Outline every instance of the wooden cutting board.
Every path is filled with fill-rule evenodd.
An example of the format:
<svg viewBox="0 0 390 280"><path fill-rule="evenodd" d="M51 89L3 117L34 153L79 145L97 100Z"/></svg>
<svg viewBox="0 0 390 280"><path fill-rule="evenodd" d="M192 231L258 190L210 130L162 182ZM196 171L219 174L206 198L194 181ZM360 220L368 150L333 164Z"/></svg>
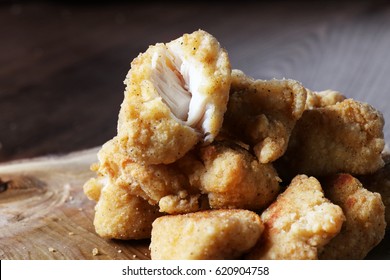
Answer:
<svg viewBox="0 0 390 280"><path fill-rule="evenodd" d="M98 148L59 157L41 158L0 165L0 178L2 182L0 186L0 259L139 259L149 259L149 241L119 241L102 239L95 233L93 225L94 208L95 202L89 200L84 194L82 188L84 182L94 175L89 169L90 164L97 161L96 155Z"/></svg>
<svg viewBox="0 0 390 280"><path fill-rule="evenodd" d="M89 166L97 160L96 155L98 148L92 149L59 157L47 157L8 163L0 165L0 238L0 259L141 259L150 259L149 246L149 240L135 241L106 240L100 237L95 233L93 225L94 209L95 202L89 201L83 192L82 187L86 180L96 175L89 170ZM386 238L369 254L368 259L390 259L390 237L388 232Z"/></svg>

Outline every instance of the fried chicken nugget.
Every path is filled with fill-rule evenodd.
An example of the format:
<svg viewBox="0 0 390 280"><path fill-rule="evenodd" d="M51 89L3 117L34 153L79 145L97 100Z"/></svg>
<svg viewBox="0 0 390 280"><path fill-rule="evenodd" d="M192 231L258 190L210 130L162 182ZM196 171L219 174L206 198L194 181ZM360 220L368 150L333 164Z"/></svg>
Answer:
<svg viewBox="0 0 390 280"><path fill-rule="evenodd" d="M199 141L203 139L206 143L212 142L220 130L228 101L231 75L231 68L227 53L213 36L204 31L200 30L189 34L185 34L181 37L166 44L160 43L149 47L147 51L134 59L125 81L126 86L125 95L119 114L118 127L118 139L121 149L134 161L149 164L169 164L184 156Z"/></svg>
<svg viewBox="0 0 390 280"><path fill-rule="evenodd" d="M371 192L364 188L360 181L348 174L338 174L324 181L324 189L326 197L343 209L346 219L339 234L323 247L319 255L319 259L363 259L371 249L375 247L384 238L386 224L384 214L384 206L380 194Z"/></svg>
<svg viewBox="0 0 390 280"><path fill-rule="evenodd" d="M278 158L283 155L288 145L290 134L296 122L301 116L305 108L306 100L306 90L299 82L292 80L255 80L246 76L242 71L236 70L232 70L232 81L229 100L223 128L224 132L233 136L243 142L251 145L257 157L261 163L268 163L274 161Z"/></svg>
<svg viewBox="0 0 390 280"><path fill-rule="evenodd" d="M260 240L254 249L248 254L247 259L317 259L319 250L340 232L345 217L340 207L332 203L324 197L324 193L318 180L313 177L308 177L305 175L297 175L285 191L278 196L277 200L262 213L261 218L265 227L264 231Z"/></svg>
<svg viewBox="0 0 390 280"><path fill-rule="evenodd" d="M127 188L110 183L108 185L101 189L101 193L98 201L95 207L95 211L94 224L96 233L105 238L124 239L143 239L151 237L152 223L156 218L162 215L158 210L158 207L150 205L148 202L141 198L130 194Z"/></svg>
<svg viewBox="0 0 390 280"><path fill-rule="evenodd" d="M253 247L259 238L263 230L263 225L259 216L255 213L247 210L233 209L226 210L211 210L181 215L172 215L160 217L153 222L152 234L150 247L152 260L159 260L178 259L185 260L235 259L239 257Z"/></svg>
<svg viewBox="0 0 390 280"><path fill-rule="evenodd" d="M216 142L200 149L199 155L203 165L193 165L194 168L201 167L189 176L191 181L201 189L203 193L208 194L208 199L210 207L214 209L225 208L239 208L251 210L257 210L264 209L275 199L279 192L279 178L275 170L271 164L261 164L256 158L243 148L231 142L223 141L225 142Z"/></svg>
<svg viewBox="0 0 390 280"><path fill-rule="evenodd" d="M187 177L180 169L173 164L169 165L147 165L134 162L125 155L121 150L117 141L117 137L115 137L104 144L98 153L99 163L93 167L98 174L97 178L90 179L84 186L84 191L90 199L98 201L101 190L106 185L111 182L117 186L126 189L130 195L141 197L152 205L160 205L160 211L173 214L178 213L185 213L199 210L198 199L200 195L199 190L191 186Z"/></svg>
<svg viewBox="0 0 390 280"><path fill-rule="evenodd" d="M287 151L277 164L277 169L284 179L290 178L296 174L306 174L312 176L324 176L339 173L364 174L375 172L384 165L381 155L384 145L383 131L384 121L382 114L374 108L368 104L359 102L351 99L346 99L333 105L306 110L298 121L292 133Z"/></svg>

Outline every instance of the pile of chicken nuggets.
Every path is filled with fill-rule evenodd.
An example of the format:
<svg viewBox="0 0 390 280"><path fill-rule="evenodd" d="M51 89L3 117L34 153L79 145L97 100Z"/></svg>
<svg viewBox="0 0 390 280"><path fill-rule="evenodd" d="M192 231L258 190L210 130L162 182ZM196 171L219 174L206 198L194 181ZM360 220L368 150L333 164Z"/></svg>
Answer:
<svg viewBox="0 0 390 280"><path fill-rule="evenodd" d="M83 187L88 198L96 201L94 224L97 234L104 238L117 239L150 239L151 259L362 259L383 239L390 216L384 207L390 204L390 175L384 150L385 145L383 133L384 119L380 112L368 104L349 99L334 90L315 92L304 87L300 82L289 79L256 80L231 67L227 52L212 35L201 29L167 43L159 43L150 47L133 60L125 81L126 87L123 102L120 109L116 136L103 145L98 154L98 162L91 167L97 176L88 180Z"/></svg>

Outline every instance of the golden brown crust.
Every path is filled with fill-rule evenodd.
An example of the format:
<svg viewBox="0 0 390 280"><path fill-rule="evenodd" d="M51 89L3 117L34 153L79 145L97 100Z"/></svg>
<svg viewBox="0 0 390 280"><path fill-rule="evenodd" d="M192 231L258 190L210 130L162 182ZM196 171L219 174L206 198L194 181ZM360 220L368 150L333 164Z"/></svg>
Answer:
<svg viewBox="0 0 390 280"><path fill-rule="evenodd" d="M255 245L263 230L263 225L259 217L256 213L246 210L228 209L230 210L211 210L181 215L172 215L166 216L156 219L153 225L152 235L150 248L151 250L151 258L155 260L170 259L204 260L219 259L234 259L246 252Z"/></svg>
<svg viewBox="0 0 390 280"><path fill-rule="evenodd" d="M197 170L189 178L197 177L199 181L199 188L208 195L210 207L215 209L224 208L239 208L251 210L257 210L264 209L275 199L279 192L279 178L275 170L271 164L262 164L246 150L239 146L226 141L224 142L216 142L200 149L200 157L203 163L201 170ZM196 178L191 180L195 182Z"/></svg>
<svg viewBox="0 0 390 280"><path fill-rule="evenodd" d="M118 128L118 139L121 149L134 161L150 164L169 164L184 156L199 141L204 137L208 141L212 141L220 129L227 104L230 84L230 64L227 54L220 46L217 40L209 34L203 31L197 31L165 44L157 44L138 56L132 63L125 82L127 86L119 115ZM161 94L168 96L173 87L164 75L164 71L170 71L180 76L179 80L184 81L187 76L194 79L189 85L179 85L185 90L189 91L190 99L188 106L188 116L192 118L188 120L175 116L169 105ZM156 66L161 56L166 56L161 70ZM183 69L174 69L175 67L188 68L190 73L178 73ZM204 108L204 112L197 108ZM176 65L183 61L182 65ZM175 102L175 96L171 102Z"/></svg>
<svg viewBox="0 0 390 280"><path fill-rule="evenodd" d="M342 208L346 218L346 220L339 234L334 238L324 247L319 255L320 259L363 259L368 253L373 248L383 239L385 232L386 224L384 214L384 206L380 194L371 192L364 188L359 180L348 174L339 174L325 180L324 187L326 197Z"/></svg>
<svg viewBox="0 0 390 280"><path fill-rule="evenodd" d="M351 99L347 99L336 104L323 107L306 110L298 121L292 133L287 151L278 163L278 170L284 177L288 178L297 174L305 174L313 176L324 176L342 172L354 174L365 174L374 172L384 165L381 155L384 145L383 130L384 122L382 114L371 106Z"/></svg>
<svg viewBox="0 0 390 280"><path fill-rule="evenodd" d="M254 151L260 162L265 163L271 162L282 156L287 147L291 131L305 109L306 97L306 90L299 82L292 80L255 80L247 76L242 72L238 70L233 70L232 75L232 83L230 93L230 97L224 123L224 131L243 142L250 144Z"/></svg>
<svg viewBox="0 0 390 280"><path fill-rule="evenodd" d="M304 175L299 175L294 178L289 186L283 193L279 195L276 201L262 213L261 218L265 227L262 237L260 241L247 257L249 259L318 259L318 251L334 237L338 234L345 218L340 207L333 204L325 198L320 183L313 177L308 177Z"/></svg>
<svg viewBox="0 0 390 280"><path fill-rule="evenodd" d="M126 188L113 184L109 184L102 189L100 197L95 207L94 227L96 231L101 237L113 239L141 239L150 238L151 235L152 223L156 218L162 215L159 211L157 207L151 205L146 201L136 196L131 195Z"/></svg>
<svg viewBox="0 0 390 280"><path fill-rule="evenodd" d="M147 165L134 162L126 156L119 147L116 136L105 144L98 153L99 163L94 166L98 174L97 178L92 178L84 184L84 191L89 198L98 201L100 195L101 189L108 184L113 184L127 190L130 195L139 197L147 201L152 205L159 205L161 199L160 211L173 214L180 213L185 213L198 210L199 206L198 199L201 191L191 186L186 174L181 171L177 164L163 165Z"/></svg>

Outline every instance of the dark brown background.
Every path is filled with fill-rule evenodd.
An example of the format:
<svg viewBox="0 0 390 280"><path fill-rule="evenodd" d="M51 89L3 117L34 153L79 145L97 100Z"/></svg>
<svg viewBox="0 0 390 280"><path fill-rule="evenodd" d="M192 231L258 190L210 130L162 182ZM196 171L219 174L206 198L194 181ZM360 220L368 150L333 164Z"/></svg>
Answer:
<svg viewBox="0 0 390 280"><path fill-rule="evenodd" d="M267 2L237 1L233 3L207 3L203 2L175 3L171 2L142 4L133 4L117 1L109 3L90 1L75 2L57 1L0 1L0 162L51 154L62 154L100 145L115 135L117 117L124 90L123 81L133 58L147 49L148 45L171 40L200 28L212 33L228 51L233 66L256 78L291 78L301 81L305 86L314 90L336 89L350 97L370 103L383 112L386 120L390 120L388 101L390 86L390 1L272 1ZM373 258L390 250L389 242L371 254ZM385 127L385 139L390 142L390 127L388 122Z"/></svg>

